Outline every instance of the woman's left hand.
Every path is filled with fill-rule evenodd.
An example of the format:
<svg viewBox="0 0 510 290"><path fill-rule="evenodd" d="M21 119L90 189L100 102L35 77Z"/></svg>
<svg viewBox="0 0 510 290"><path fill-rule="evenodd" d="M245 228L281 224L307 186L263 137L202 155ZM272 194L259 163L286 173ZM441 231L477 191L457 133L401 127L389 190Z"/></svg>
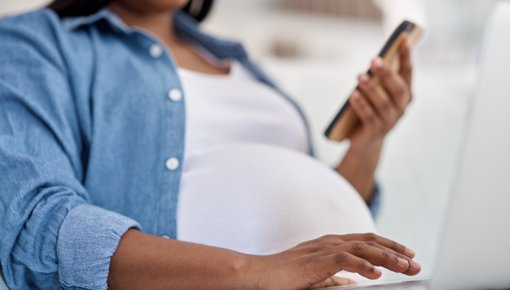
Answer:
<svg viewBox="0 0 510 290"><path fill-rule="evenodd" d="M388 132L391 131L401 118L412 99L411 85L412 81L412 72L411 49L409 41L405 41L400 47L400 67L399 71L394 71L379 58L375 59L371 65L371 70L374 76L379 78L379 83L374 82L367 74L363 74L358 77L359 86L350 97L350 104L360 119L362 124L359 128L354 131L350 138L351 146L363 148L372 147L371 144L381 144Z"/></svg>

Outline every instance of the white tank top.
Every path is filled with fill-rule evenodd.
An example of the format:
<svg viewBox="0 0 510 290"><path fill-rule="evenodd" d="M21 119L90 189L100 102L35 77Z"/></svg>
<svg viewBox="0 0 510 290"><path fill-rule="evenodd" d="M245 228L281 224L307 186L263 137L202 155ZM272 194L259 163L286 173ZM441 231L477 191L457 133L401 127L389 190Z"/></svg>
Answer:
<svg viewBox="0 0 510 290"><path fill-rule="evenodd" d="M369 211L357 192L339 174L307 155L308 149L306 127L295 107L269 87L257 81L238 63L234 63L228 76L207 75L184 70L179 71L186 97L186 145L178 214L178 238L182 240L226 248L250 254L269 254L289 248L301 242L325 235L358 232L374 232L375 228Z"/></svg>

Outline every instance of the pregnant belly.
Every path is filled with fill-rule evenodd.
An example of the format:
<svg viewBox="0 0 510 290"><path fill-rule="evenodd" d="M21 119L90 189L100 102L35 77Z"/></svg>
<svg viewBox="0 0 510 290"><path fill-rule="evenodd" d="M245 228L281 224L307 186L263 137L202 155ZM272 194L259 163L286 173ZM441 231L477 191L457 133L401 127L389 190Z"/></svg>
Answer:
<svg viewBox="0 0 510 290"><path fill-rule="evenodd" d="M246 253L257 254L269 254L289 248L301 242L329 234L339 234L359 232L375 232L375 226L366 206L355 190L338 174L314 159L297 152L278 147L255 144L246 144L219 148L205 153L191 156L187 163L182 180L178 214L178 238L182 240L226 248Z"/></svg>

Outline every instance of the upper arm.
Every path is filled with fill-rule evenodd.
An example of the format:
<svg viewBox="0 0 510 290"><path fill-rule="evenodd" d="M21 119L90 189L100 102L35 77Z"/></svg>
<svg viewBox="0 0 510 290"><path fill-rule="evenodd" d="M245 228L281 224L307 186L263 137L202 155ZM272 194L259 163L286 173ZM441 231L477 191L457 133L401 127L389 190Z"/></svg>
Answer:
<svg viewBox="0 0 510 290"><path fill-rule="evenodd" d="M82 184L84 173L81 157L84 144L74 99L61 48L62 42L60 33L50 17L40 12L0 22L0 143L0 226L5 233L0 240L0 261L5 280L10 287L28 288L34 286L41 289L66 288L105 289L110 257L113 253L122 234L129 228L138 226L135 221L92 205L89 194Z"/></svg>

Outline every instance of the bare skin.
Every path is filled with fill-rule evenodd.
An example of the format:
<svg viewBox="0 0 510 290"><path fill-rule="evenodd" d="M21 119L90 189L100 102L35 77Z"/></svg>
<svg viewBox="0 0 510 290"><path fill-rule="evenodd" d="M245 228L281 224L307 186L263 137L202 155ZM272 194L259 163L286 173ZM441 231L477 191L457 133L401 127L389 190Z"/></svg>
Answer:
<svg viewBox="0 0 510 290"><path fill-rule="evenodd" d="M397 243L372 234L333 236L328 236L306 242L284 252L266 256L253 256L222 249L162 238L130 229L123 237L111 261L108 283L110 289L287 289L289 290L351 284L353 281L332 276L341 271L355 272L370 279L378 279L382 275L378 267L384 267L390 270L407 275L417 275L420 271L420 265L413 260L415 252ZM172 14L186 4L187 0L115 0L109 8L122 18L127 25L140 28L151 34L165 44L179 66L194 71L211 74L228 74L229 67L219 67L206 61L188 45L178 39L173 30L172 23ZM371 122L364 122L365 126L351 138L351 149L338 169L360 192L368 200L374 184L374 175L385 134L381 134ZM380 95L364 93L363 100L373 100ZM359 112L366 112L361 105L353 105ZM401 96L391 93L392 99ZM362 119L367 119L368 113ZM385 77L389 82L391 78Z"/></svg>
<svg viewBox="0 0 510 290"><path fill-rule="evenodd" d="M128 26L141 28L155 37L165 44L167 48L172 55L178 66L190 70L208 74L220 75L229 73L229 67L221 67L213 64L207 61L192 49L192 47L177 37L173 29L172 16L172 12L179 9L188 1L176 0L159 0L159 4L157 0L143 1L121 0L123 1L115 1L110 5L110 9L114 11ZM152 6L145 3L152 2Z"/></svg>
<svg viewBox="0 0 510 290"><path fill-rule="evenodd" d="M386 135L391 131L403 116L406 109L412 100L412 73L411 50L410 44L406 40L400 48L400 71L396 72L392 70L379 59L372 60L371 69L375 76L380 77L381 83L374 83L365 73L358 76L359 89L350 96L351 105L363 123L350 137L351 144L348 152L337 168L338 172L350 182L367 202L371 199L375 184L375 175Z"/></svg>
<svg viewBox="0 0 510 290"><path fill-rule="evenodd" d="M382 275L377 265L405 275L415 275L420 272L420 265L413 260L414 252L397 243L372 234L327 236L300 244L293 248L278 254L263 256L247 255L223 249L166 239L142 233L132 229L123 236L116 252L112 258L108 282L110 289L183 289L268 289L289 290L351 284L350 280L331 277L336 273L342 271L354 272L370 279L377 279Z"/></svg>

